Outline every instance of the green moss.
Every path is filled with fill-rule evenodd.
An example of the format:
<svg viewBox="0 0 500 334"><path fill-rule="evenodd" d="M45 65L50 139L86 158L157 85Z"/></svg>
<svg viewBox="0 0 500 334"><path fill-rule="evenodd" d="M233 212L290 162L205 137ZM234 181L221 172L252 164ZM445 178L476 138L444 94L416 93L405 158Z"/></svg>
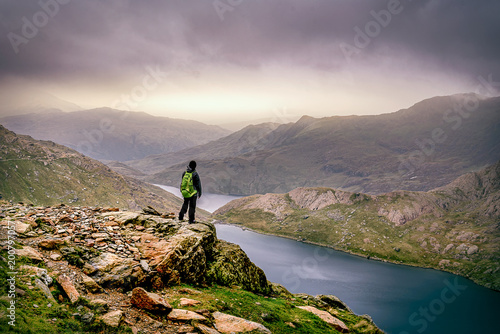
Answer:
<svg viewBox="0 0 500 334"><path fill-rule="evenodd" d="M305 334L326 333L339 333L318 317L311 313L296 307L305 305L303 300L290 294L284 294L279 296L267 297L259 295L237 288L229 288L216 286L198 290L200 293L177 296L191 298L201 301L201 305L190 307L190 309L207 309L212 312L219 311L262 324L274 334L289 334L301 333ZM343 321L350 329L352 333L382 333L370 321L341 309L332 309L336 317ZM180 306L177 298L172 303L173 308Z"/></svg>

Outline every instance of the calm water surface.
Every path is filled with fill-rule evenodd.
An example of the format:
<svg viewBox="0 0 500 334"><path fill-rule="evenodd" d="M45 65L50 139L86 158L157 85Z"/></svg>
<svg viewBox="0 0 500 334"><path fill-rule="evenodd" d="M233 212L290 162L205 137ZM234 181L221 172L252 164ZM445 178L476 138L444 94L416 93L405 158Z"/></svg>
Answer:
<svg viewBox="0 0 500 334"><path fill-rule="evenodd" d="M265 271L268 280L282 284L292 293L323 294L334 294L342 300L357 314L369 314L380 328L390 334L424 333L428 334L459 333L497 333L500 313L500 293L484 288L462 277L439 271L385 263L366 259L326 248L307 244L288 239L260 234L234 226L217 224L217 234L220 239L239 244L254 263Z"/></svg>
<svg viewBox="0 0 500 334"><path fill-rule="evenodd" d="M216 224L218 238L240 245L254 263L265 271L267 278L271 281L282 284L292 293L323 294L332 294L337 296L343 301L357 314L369 314L378 326L389 334L446 334L495 333L499 332L500 308L500 293L482 287L466 279L451 274L429 269L424 269L373 261L326 248L307 244L288 239L260 234L233 226ZM204 194L197 205L211 212L237 197L212 194ZM180 192L176 187L160 186L166 190L180 196Z"/></svg>

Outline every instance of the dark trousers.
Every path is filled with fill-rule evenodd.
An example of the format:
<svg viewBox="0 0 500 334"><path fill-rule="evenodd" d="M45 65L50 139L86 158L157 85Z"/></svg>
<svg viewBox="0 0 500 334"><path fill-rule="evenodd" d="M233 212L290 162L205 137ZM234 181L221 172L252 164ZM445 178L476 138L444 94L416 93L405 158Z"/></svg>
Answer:
<svg viewBox="0 0 500 334"><path fill-rule="evenodd" d="M183 220L184 216L188 210L188 206L189 208L188 216L189 218L189 223L194 223L195 219L195 212L196 208L197 194L195 194L195 195L189 198L184 198L184 202L181 209L179 213L179 220Z"/></svg>

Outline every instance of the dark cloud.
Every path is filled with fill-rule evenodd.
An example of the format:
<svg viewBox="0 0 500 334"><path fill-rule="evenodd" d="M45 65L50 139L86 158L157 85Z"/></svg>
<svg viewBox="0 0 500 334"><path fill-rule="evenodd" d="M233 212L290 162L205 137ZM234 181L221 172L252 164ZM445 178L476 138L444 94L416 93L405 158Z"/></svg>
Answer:
<svg viewBox="0 0 500 334"><path fill-rule="evenodd" d="M300 1L295 0L189 1L142 1L124 0L102 1L93 0L79 1L59 0L61 4L55 6L56 0L34 1L0 1L1 20L0 43L0 75L24 77L28 79L92 77L125 75L149 64L175 68L181 64L193 66L232 65L257 68L270 62L281 62L320 69L340 70L347 63L339 43L355 45L356 27L364 30L368 22L376 22L372 12L383 13L393 1L327 0ZM390 21L353 59L361 65L367 62L378 62L380 57L392 58L411 57L442 69L473 77L491 74L500 79L500 19L500 2L496 0L444 0L422 1L401 0L398 14L391 16ZM22 35L26 21L33 23L46 23L27 38ZM16 47L12 47L12 32L25 40ZM235 3L222 12L214 7L214 3ZM45 3L54 15L44 22L43 9Z"/></svg>

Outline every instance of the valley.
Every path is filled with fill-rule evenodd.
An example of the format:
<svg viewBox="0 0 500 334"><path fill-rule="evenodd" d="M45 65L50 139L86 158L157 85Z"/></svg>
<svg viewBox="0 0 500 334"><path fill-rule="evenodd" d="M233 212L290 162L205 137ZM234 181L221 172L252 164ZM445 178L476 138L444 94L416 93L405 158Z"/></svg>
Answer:
<svg viewBox="0 0 500 334"><path fill-rule="evenodd" d="M479 170L500 160L500 98L484 98L474 94L460 94L451 96L436 97L422 101L407 109L375 116L339 116L320 118L304 116L297 122L279 125L265 124L250 126L228 136L203 145L172 153L150 156L145 159L123 162L133 168L130 173L137 174L134 169L144 174L140 178L152 183L176 186L178 175L192 156L197 158L200 172L205 176L204 185L209 192L221 194L246 195L288 192L299 187L312 187L323 186L355 192L379 194L397 190L426 191L445 185L465 173Z"/></svg>
<svg viewBox="0 0 500 334"><path fill-rule="evenodd" d="M215 212L213 217L223 222L246 227L259 232L282 236L309 243L322 245L373 259L449 271L469 278L482 285L496 290L500 290L500 232L498 222L500 214L500 162L477 173L466 174L447 186L427 192L396 191L376 196L327 188L298 188L288 193L256 195L234 200Z"/></svg>

